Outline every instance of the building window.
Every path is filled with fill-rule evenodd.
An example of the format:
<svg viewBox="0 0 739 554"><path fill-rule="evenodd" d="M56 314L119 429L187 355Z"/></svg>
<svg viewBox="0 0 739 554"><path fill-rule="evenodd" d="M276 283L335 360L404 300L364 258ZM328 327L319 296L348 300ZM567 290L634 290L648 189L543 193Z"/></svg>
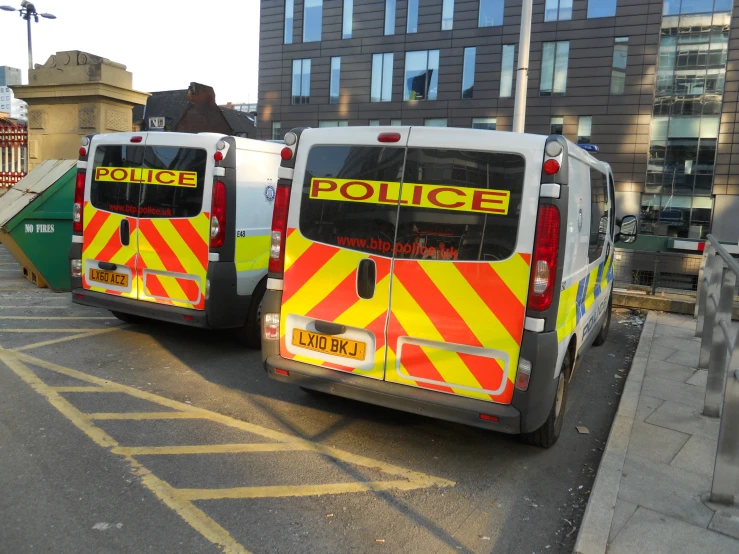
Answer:
<svg viewBox="0 0 739 554"><path fill-rule="evenodd" d="M545 22L572 20L572 6L573 0L546 0L545 9Z"/></svg>
<svg viewBox="0 0 739 554"><path fill-rule="evenodd" d="M592 116L580 116L578 121L577 142L579 144L588 144L591 142L592 124Z"/></svg>
<svg viewBox="0 0 739 554"><path fill-rule="evenodd" d="M709 231L713 201L710 196L706 197L683 195L661 195L643 194L639 220L641 233L650 235L697 239L704 239Z"/></svg>
<svg viewBox="0 0 739 554"><path fill-rule="evenodd" d="M400 126L402 125L402 121L399 119L392 119L390 123L391 126Z"/></svg>
<svg viewBox="0 0 739 554"><path fill-rule="evenodd" d="M541 67L540 90L540 96L564 95L566 91L569 51L569 41L562 41L560 42L549 42L543 43L543 47Z"/></svg>
<svg viewBox="0 0 739 554"><path fill-rule="evenodd" d="M303 42L312 42L321 41L322 35L322 8L323 0L304 0L303 29Z"/></svg>
<svg viewBox="0 0 739 554"><path fill-rule="evenodd" d="M591 18L612 17L616 15L617 0L588 0L587 18Z"/></svg>
<svg viewBox="0 0 739 554"><path fill-rule="evenodd" d="M504 0L479 0L479 10L478 27L484 27L501 26L503 22L504 7L505 3Z"/></svg>
<svg viewBox="0 0 739 554"><path fill-rule="evenodd" d="M408 0L407 15L407 28L406 32L409 34L416 33L418 30L418 14L419 0Z"/></svg>
<svg viewBox="0 0 739 554"><path fill-rule="evenodd" d="M454 0L443 0L442 11L441 31L449 30L453 30L454 4Z"/></svg>
<svg viewBox="0 0 739 554"><path fill-rule="evenodd" d="M369 126L380 126L380 120L370 120L369 122Z"/></svg>
<svg viewBox="0 0 739 554"><path fill-rule="evenodd" d="M284 44L293 44L293 27L294 5L294 0L285 0L285 17L284 40Z"/></svg>
<svg viewBox="0 0 739 554"><path fill-rule="evenodd" d="M338 104L340 96L340 77L341 57L332 57L331 60L330 83L330 104Z"/></svg>
<svg viewBox="0 0 739 554"><path fill-rule="evenodd" d="M469 47L464 49L463 71L462 86L462 99L473 99L473 91L475 79L475 71L476 47Z"/></svg>
<svg viewBox="0 0 739 554"><path fill-rule="evenodd" d="M472 118L472 129L491 130L496 130L496 125L497 121L496 118Z"/></svg>
<svg viewBox="0 0 739 554"><path fill-rule="evenodd" d="M165 127L165 118L163 117L150 117L149 120L149 126L148 124L149 129L164 129Z"/></svg>
<svg viewBox="0 0 739 554"><path fill-rule="evenodd" d="M430 118L425 120L424 125L430 127L447 127L447 118Z"/></svg>
<svg viewBox="0 0 739 554"><path fill-rule="evenodd" d="M353 0L344 0L343 5L343 16L342 39L348 39L352 37L353 23Z"/></svg>
<svg viewBox="0 0 739 554"><path fill-rule="evenodd" d="M550 123L550 134L557 135L563 135L564 117L558 117L552 117Z"/></svg>
<svg viewBox="0 0 739 554"><path fill-rule="evenodd" d="M628 53L628 37L623 37L619 38L615 38L612 66L611 83L611 94L623 94L625 86L626 72Z"/></svg>
<svg viewBox="0 0 739 554"><path fill-rule="evenodd" d="M292 75L292 104L308 104L310 99L310 87L311 63L311 59L293 60Z"/></svg>
<svg viewBox="0 0 739 554"><path fill-rule="evenodd" d="M348 120L325 120L323 121L319 121L319 128L325 128L344 127L348 127Z"/></svg>
<svg viewBox="0 0 739 554"><path fill-rule="evenodd" d="M273 121L272 124L272 137L271 135L272 140L280 140L282 139L281 134L281 123L278 121Z"/></svg>
<svg viewBox="0 0 739 554"><path fill-rule="evenodd" d="M392 93L393 53L386 53L384 54L374 54L372 62L371 93L371 102L387 102L391 101Z"/></svg>
<svg viewBox="0 0 739 554"><path fill-rule="evenodd" d="M501 68L500 95L501 98L508 98L512 96L515 52L515 45L503 45L502 53Z"/></svg>
<svg viewBox="0 0 739 554"><path fill-rule="evenodd" d="M396 0L385 0L385 10L384 33L386 35L391 35L395 34L395 27L396 5Z"/></svg>
<svg viewBox="0 0 739 554"><path fill-rule="evenodd" d="M404 90L404 100L436 100L437 96L438 86L439 50L406 52Z"/></svg>
<svg viewBox="0 0 739 554"><path fill-rule="evenodd" d="M732 8L732 0L716 0L715 6L713 0L679 0L665 0L663 13L666 15L691 14L718 12L731 12Z"/></svg>

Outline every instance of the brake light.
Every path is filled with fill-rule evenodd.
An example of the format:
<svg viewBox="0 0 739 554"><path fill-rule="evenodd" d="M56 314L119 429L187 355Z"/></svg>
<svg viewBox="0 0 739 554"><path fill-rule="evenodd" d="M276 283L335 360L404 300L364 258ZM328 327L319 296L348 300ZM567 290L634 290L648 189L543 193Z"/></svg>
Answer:
<svg viewBox="0 0 739 554"><path fill-rule="evenodd" d="M401 137L400 133L394 132L386 132L378 135L378 142L387 143L394 143L399 142Z"/></svg>
<svg viewBox="0 0 739 554"><path fill-rule="evenodd" d="M560 169L560 164L557 160L553 159L549 159L543 164L544 173L548 175L553 175L557 173Z"/></svg>
<svg viewBox="0 0 739 554"><path fill-rule="evenodd" d="M272 225L269 266L269 273L282 273L284 268L284 244L287 225L288 214L291 186L278 183L275 198Z"/></svg>
<svg viewBox="0 0 739 554"><path fill-rule="evenodd" d="M558 208L553 205L541 205L539 209L537 221L536 234L532 264L532 271L528 307L533 310L543 311L549 308L552 302L554 291L560 234L560 216Z"/></svg>
<svg viewBox="0 0 739 554"><path fill-rule="evenodd" d="M77 173L74 193L73 216L73 232L77 232L79 233L83 232L83 208L84 198L85 176L84 170Z"/></svg>
<svg viewBox="0 0 739 554"><path fill-rule="evenodd" d="M213 186L211 210L210 243L210 248L219 248L223 246L225 242L226 228L227 192L224 182L216 181Z"/></svg>

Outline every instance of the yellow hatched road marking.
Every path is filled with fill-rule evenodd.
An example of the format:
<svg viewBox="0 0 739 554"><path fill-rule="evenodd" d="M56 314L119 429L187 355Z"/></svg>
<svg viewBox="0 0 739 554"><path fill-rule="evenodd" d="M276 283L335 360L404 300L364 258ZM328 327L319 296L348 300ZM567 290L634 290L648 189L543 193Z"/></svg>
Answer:
<svg viewBox="0 0 739 554"><path fill-rule="evenodd" d="M266 486L243 487L216 489L178 489L177 493L180 498L190 501L228 499L297 497L333 494L340 494L375 491L401 490L399 491L413 490L418 488L414 483L404 480L397 480L393 481L374 481L328 484L306 485Z"/></svg>
<svg viewBox="0 0 739 554"><path fill-rule="evenodd" d="M454 482L403 468L276 431L117 383L96 377L16 351L0 348L0 360L81 430L98 445L124 458L144 485L194 529L228 554L243 554L248 552L227 531L192 503L197 500L297 497L375 491L405 491L431 487L454 487ZM204 454L269 452L287 452L306 451L330 457L336 460L373 469L382 473L395 476L396 480L310 485L263 486L219 489L176 489L155 475L133 456L151 455ZM120 445L116 440L94 424L96 419L161 419L162 415L169 418L205 419L276 441L271 443L188 445L157 447L128 447ZM63 392L119 392L175 410L175 412L154 412L91 414L82 412L62 396ZM52 387L44 382L24 364L31 364L88 383L94 386Z"/></svg>
<svg viewBox="0 0 739 554"><path fill-rule="evenodd" d="M304 238L300 233L298 229L295 229L287 239L287 245L285 255L285 259L284 270L287 271L305 252L314 243Z"/></svg>
<svg viewBox="0 0 739 554"><path fill-rule="evenodd" d="M23 351L42 347L83 338L90 337L120 330L124 327L112 327L89 332L81 333L69 336L31 344L13 349L16 351Z"/></svg>
<svg viewBox="0 0 739 554"><path fill-rule="evenodd" d="M203 419L202 415L196 413L184 412L176 412L127 412L120 413L116 412L108 413L91 413L87 416L92 420L155 420L178 419Z"/></svg>
<svg viewBox="0 0 739 554"><path fill-rule="evenodd" d="M184 455L207 454L240 453L269 452L283 452L304 451L308 450L303 444L279 443L250 443L228 444L212 444L150 447L152 446L135 447L118 447L112 450L116 454L136 456L147 455Z"/></svg>
<svg viewBox="0 0 739 554"><path fill-rule="evenodd" d="M143 484L150 490L166 505L173 510L187 523L209 541L219 546L228 554L248 554L247 550L240 544L222 527L191 503L177 497L176 490L167 483L157 477L131 456L123 456L129 464L134 475L140 477ZM20 360L21 356L35 361L36 358L6 350L0 347L0 360L36 391L99 446L106 448L114 448L119 446L116 440L93 424L87 416L49 387Z"/></svg>

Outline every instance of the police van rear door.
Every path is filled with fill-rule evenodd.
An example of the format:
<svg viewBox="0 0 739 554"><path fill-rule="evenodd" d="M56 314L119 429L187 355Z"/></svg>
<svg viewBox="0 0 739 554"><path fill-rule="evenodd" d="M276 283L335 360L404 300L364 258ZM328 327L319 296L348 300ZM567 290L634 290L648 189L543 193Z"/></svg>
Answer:
<svg viewBox="0 0 739 554"><path fill-rule="evenodd" d="M296 164L285 248L284 284L281 317L281 357L377 379L384 379L386 351L386 327L395 325L388 317L392 258L400 183L409 128L394 128L393 142L379 142L377 128L350 128L345 130L328 129L308 130L302 134Z"/></svg>
<svg viewBox="0 0 739 554"><path fill-rule="evenodd" d="M213 179L215 140L201 136L176 133L148 133L142 159L138 230L138 270L140 278L138 298L145 301L201 310L205 307L206 279L208 264L211 196Z"/></svg>
<svg viewBox="0 0 739 554"><path fill-rule="evenodd" d="M97 292L134 299L138 298L138 232L138 209L140 190L138 179L144 156L144 143L131 143L130 138L134 135L122 134L94 136L91 143L91 154L88 163L92 165L86 176L87 182L83 212L82 279L83 288Z"/></svg>
<svg viewBox="0 0 739 554"><path fill-rule="evenodd" d="M387 344L396 354L387 360L386 381L498 403L510 403L524 325L538 200L538 189L544 138L474 130L413 127L409 137L402 188L397 229L390 310L390 319L397 323L388 328Z"/></svg>

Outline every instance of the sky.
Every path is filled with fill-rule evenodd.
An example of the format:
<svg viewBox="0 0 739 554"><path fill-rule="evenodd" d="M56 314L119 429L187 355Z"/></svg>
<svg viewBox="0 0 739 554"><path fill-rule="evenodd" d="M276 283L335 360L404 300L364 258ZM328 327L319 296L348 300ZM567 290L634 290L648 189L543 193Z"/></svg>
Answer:
<svg viewBox="0 0 739 554"><path fill-rule="evenodd" d="M148 92L187 88L191 81L213 86L218 103L257 101L259 26L259 0L220 0L216 1L176 0L40 0L34 4L38 13L50 13L58 17L54 20L39 18L39 24L32 22L33 64L44 64L49 56L59 51L80 50L124 64L133 75L133 89ZM26 22L15 12L0 11L2 38L0 42L0 64L20 68L26 85L28 64ZM0 0L0 4L19 8L21 0Z"/></svg>

